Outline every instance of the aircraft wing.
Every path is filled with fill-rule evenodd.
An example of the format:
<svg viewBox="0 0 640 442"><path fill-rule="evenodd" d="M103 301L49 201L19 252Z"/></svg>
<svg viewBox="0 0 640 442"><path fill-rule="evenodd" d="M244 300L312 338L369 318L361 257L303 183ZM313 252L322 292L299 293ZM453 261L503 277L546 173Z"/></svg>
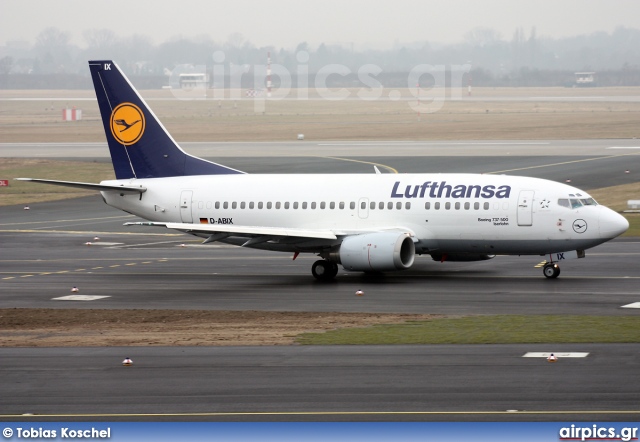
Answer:
<svg viewBox="0 0 640 442"><path fill-rule="evenodd" d="M139 187L133 186L112 186L99 184L79 182L53 180L29 178L15 178L16 180L23 181L27 181L55 185L101 191L116 191L126 193L142 193L146 192L147 188L140 186Z"/></svg>
<svg viewBox="0 0 640 442"><path fill-rule="evenodd" d="M123 225L130 226L134 225L141 226L158 226L181 231L187 233L206 234L211 235L203 242L206 243L216 241L230 236L251 237L280 237L290 237L334 240L338 238L335 233L329 230L287 228L256 226L249 226L206 224L159 222L128 222ZM248 245L255 242L251 240L244 244Z"/></svg>

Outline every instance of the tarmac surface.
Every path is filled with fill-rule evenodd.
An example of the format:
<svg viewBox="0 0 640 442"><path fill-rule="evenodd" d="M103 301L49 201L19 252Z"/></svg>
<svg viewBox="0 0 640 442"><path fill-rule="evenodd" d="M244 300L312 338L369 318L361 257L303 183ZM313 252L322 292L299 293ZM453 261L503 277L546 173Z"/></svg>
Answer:
<svg viewBox="0 0 640 442"><path fill-rule="evenodd" d="M205 158L244 157L251 161L254 157L297 157L301 156L318 157L344 156L355 157L406 157L441 156L445 157L472 156L506 157L513 156L594 156L630 154L638 154L640 150L640 139L586 139L582 140L480 140L458 141L316 141L310 140L283 142L179 142L180 146L187 152L193 155ZM78 160L83 159L110 158L106 141L92 143L0 143L0 157L29 158L61 158Z"/></svg>
<svg viewBox="0 0 640 442"><path fill-rule="evenodd" d="M247 249L221 244L202 245L200 239L162 228L126 227L121 223L139 219L105 205L99 196L35 204L28 211L16 206L4 207L0 231L3 255L0 259L1 307L102 308L152 308L238 310L319 311L468 314L633 314L620 306L639 301L637 261L640 256L640 238L618 239L586 251L587 258L563 262L561 276L553 282L544 278L541 269L533 268L544 258L537 256L501 256L489 261L462 263L437 263L428 256L418 257L410 270L390 273L374 278L358 273L341 271L333 284L317 283L309 270L317 257L302 253L294 262L290 254ZM67 295L72 286L82 287L82 295L109 296L89 303L71 304L52 302L52 298ZM363 298L352 296L358 288L366 292Z"/></svg>
<svg viewBox="0 0 640 442"><path fill-rule="evenodd" d="M640 344L537 344L533 345L433 346L155 347L95 348L0 348L0 419L5 420L280 420L413 421L417 420L636 421L640 418L640 383ZM426 313L458 315L483 314L639 315L640 310L623 307L640 301L638 262L640 238L618 239L587 251L587 258L565 262L558 280L547 280L536 267L541 257L498 257L490 261L440 264L427 257L419 257L411 270L373 278L341 271L334 283L317 283L309 271L315 257L302 255L294 262L289 255L218 245L199 245L200 241L167 230L121 226L137 218L108 207L97 197L35 204L27 211L18 206L0 207L0 308L28 307L113 309L117 308ZM558 177L572 175L572 184L583 188L603 187L631 177L622 170L639 160L630 140L625 150L610 152L613 142L604 142L569 159L557 150L549 155L450 157L424 157L421 162L398 155L379 162L406 173L422 166L440 171L484 168L498 171L519 165L527 176ZM342 172L371 172L373 159L353 161L307 157L295 172L318 172L329 166ZM256 162L242 157L230 157L222 163L254 172L274 172L295 162L292 158ZM59 301L52 298L68 295L71 286L80 286L82 295L106 296L92 301ZM560 359L554 365L541 358L522 358L526 352L554 352ZM587 352L587 358L564 357L566 352ZM124 357L133 358L134 366L122 367ZM360 288L366 296L353 296Z"/></svg>
<svg viewBox="0 0 640 442"><path fill-rule="evenodd" d="M358 346L107 348L1 349L2 400L0 420L59 420L118 421L122 420L291 421L588 421L637 421L639 416L637 374L640 367L637 345L538 345ZM526 351L589 352L586 358L559 357L558 363L549 363L543 358L523 358ZM132 358L133 366L121 366L125 356Z"/></svg>

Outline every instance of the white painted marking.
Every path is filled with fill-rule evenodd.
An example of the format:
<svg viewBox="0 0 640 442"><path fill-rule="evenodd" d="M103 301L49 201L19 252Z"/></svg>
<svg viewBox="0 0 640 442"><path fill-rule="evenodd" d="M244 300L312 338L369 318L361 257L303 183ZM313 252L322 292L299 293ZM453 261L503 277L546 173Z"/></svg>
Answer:
<svg viewBox="0 0 640 442"><path fill-rule="evenodd" d="M558 358L583 358L588 356L590 354L587 352L570 352L566 353L550 352L529 352L525 354L524 353L523 357L539 358L545 358L549 357L552 353Z"/></svg>
<svg viewBox="0 0 640 442"><path fill-rule="evenodd" d="M440 146L444 145L463 146L481 145L484 146L502 146L525 145L549 145L549 142L465 142L443 142L439 143L427 142L387 142L369 143L363 142L365 143L317 143L318 146L380 146L382 147L391 145L404 146Z"/></svg>
<svg viewBox="0 0 640 442"><path fill-rule="evenodd" d="M622 146L618 147L609 147L605 149L640 149L640 146Z"/></svg>
<svg viewBox="0 0 640 442"><path fill-rule="evenodd" d="M112 246L121 245L125 243L113 242L93 242L90 244L95 245L108 246Z"/></svg>
<svg viewBox="0 0 640 442"><path fill-rule="evenodd" d="M67 295L69 296L65 296L56 298L52 298L52 300L73 301L89 301L111 297L109 296L102 296L80 295Z"/></svg>
<svg viewBox="0 0 640 442"><path fill-rule="evenodd" d="M622 306L622 308L639 308L640 310L640 302L637 302Z"/></svg>

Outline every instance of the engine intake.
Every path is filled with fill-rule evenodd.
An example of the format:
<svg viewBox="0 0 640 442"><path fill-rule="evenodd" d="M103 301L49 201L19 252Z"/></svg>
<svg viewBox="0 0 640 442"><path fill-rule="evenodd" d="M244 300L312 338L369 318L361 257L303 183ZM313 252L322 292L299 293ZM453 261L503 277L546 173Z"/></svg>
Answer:
<svg viewBox="0 0 640 442"><path fill-rule="evenodd" d="M415 256L415 247L412 239L407 233L389 232L379 232L346 237L342 242L338 250L331 254L331 259L340 263L346 270L361 271L372 271L376 272L404 270L410 268L413 264Z"/></svg>

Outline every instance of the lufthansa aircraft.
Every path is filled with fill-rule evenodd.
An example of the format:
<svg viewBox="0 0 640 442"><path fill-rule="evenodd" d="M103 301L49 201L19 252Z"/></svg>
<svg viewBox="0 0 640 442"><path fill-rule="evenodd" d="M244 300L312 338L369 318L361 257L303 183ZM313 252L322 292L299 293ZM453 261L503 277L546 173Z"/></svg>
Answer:
<svg viewBox="0 0 640 442"><path fill-rule="evenodd" d="M547 261L542 273L548 278L556 278L560 272L558 261L585 256L584 250L601 244L625 232L629 224L621 215L599 204L584 191L564 184L535 178L498 175L459 174L250 174L189 155L181 149L113 61L90 61L89 65L117 179L96 184L24 178L31 181L99 190L107 204L150 221L130 224L167 227L203 238L203 243L219 242L246 247L292 253L313 253L321 258L312 265L312 275L319 280L329 280L337 276L339 264L347 271L382 272L410 269L416 255L428 254L436 261L470 261L491 259L496 255L542 255Z"/></svg>

